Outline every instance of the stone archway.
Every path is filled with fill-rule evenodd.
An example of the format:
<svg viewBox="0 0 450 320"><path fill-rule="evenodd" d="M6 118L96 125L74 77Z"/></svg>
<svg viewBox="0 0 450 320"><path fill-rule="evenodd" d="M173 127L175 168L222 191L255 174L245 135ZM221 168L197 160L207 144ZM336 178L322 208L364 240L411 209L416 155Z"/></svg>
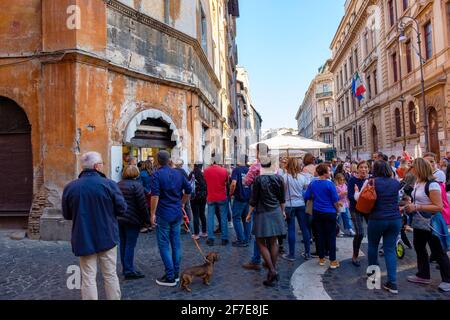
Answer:
<svg viewBox="0 0 450 320"><path fill-rule="evenodd" d="M124 144L128 144L131 143L133 138L134 138L135 134L142 122L148 119L153 119L160 120L165 123L172 133L170 139L170 140L174 142L174 146L172 149L171 154L172 158L179 158L183 159L186 164L187 162L187 151L182 149L182 139L179 131L175 123L170 116L163 112L159 110L155 109L147 109L142 111L137 114L129 121L124 133L123 140Z"/></svg>
<svg viewBox="0 0 450 320"><path fill-rule="evenodd" d="M0 167L0 216L28 217L32 203L33 197L33 161L32 156L31 125L25 112L17 103L8 98L0 97L0 162L3 164Z"/></svg>

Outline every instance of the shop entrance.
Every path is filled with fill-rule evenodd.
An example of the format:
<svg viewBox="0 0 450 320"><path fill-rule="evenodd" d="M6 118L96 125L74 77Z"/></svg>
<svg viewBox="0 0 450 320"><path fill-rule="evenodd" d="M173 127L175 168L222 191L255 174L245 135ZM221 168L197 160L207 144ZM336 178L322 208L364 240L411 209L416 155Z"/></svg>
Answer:
<svg viewBox="0 0 450 320"><path fill-rule="evenodd" d="M159 151L165 150L171 153L173 148L176 146L176 142L172 140L173 131L171 129L169 124L162 119L145 118L147 119L142 120L136 128L134 135L129 142L126 142L122 149L123 159L124 165L128 164L131 157L137 158L137 161L155 160Z"/></svg>

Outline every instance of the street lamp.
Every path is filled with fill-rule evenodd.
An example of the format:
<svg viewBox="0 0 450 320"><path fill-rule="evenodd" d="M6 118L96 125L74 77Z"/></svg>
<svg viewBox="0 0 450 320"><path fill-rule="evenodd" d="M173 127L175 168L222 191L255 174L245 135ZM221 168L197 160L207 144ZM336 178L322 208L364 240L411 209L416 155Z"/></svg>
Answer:
<svg viewBox="0 0 450 320"><path fill-rule="evenodd" d="M416 32L417 36L418 51L417 53L419 57L420 63L421 87L422 100L423 116L423 121L425 140L425 149L427 153L429 150L428 122L428 117L426 108L425 91L425 86L423 66L425 64L425 60L422 56L421 35L419 22L414 18L410 16L403 16L400 20L398 26L398 30L400 33L398 40L401 43L405 43L408 39L405 34L405 28L406 24L402 20L408 19L416 23L416 28L412 27L412 29ZM403 107L403 101L402 103L402 109Z"/></svg>

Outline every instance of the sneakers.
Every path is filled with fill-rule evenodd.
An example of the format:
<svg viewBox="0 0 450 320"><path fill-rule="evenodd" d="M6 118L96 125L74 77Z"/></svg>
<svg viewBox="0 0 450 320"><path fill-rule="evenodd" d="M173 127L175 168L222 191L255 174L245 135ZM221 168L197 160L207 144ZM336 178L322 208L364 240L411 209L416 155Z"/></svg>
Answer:
<svg viewBox="0 0 450 320"><path fill-rule="evenodd" d="M201 238L207 238L208 236L209 235L205 232L206 233L201 232L200 235Z"/></svg>
<svg viewBox="0 0 450 320"><path fill-rule="evenodd" d="M293 256L291 256L288 254L282 254L281 257L282 258L285 260L292 262L296 260Z"/></svg>
<svg viewBox="0 0 450 320"><path fill-rule="evenodd" d="M177 285L177 281L174 279L168 279L166 275L163 276L163 277L156 279L156 283L161 286L173 287Z"/></svg>
<svg viewBox="0 0 450 320"><path fill-rule="evenodd" d="M341 230L337 235L337 237L342 238L344 237L344 234Z"/></svg>
<svg viewBox="0 0 450 320"><path fill-rule="evenodd" d="M319 254L317 252L313 252L315 253L310 254L312 258L319 258Z"/></svg>
<svg viewBox="0 0 450 320"><path fill-rule="evenodd" d="M407 279L409 282L421 284L430 284L431 282L431 280L429 279L420 278L420 277L413 275L415 276L408 276Z"/></svg>
<svg viewBox="0 0 450 320"><path fill-rule="evenodd" d="M210 246L214 246L214 240L210 239L209 238L206 242L207 245Z"/></svg>
<svg viewBox="0 0 450 320"><path fill-rule="evenodd" d="M330 264L330 268L332 269L336 269L340 267L340 263L336 260L335 261L331 261Z"/></svg>
<svg viewBox="0 0 450 320"><path fill-rule="evenodd" d="M306 259L306 261L311 259L312 258L310 254L308 253L302 253L302 257L303 257L305 261Z"/></svg>
<svg viewBox="0 0 450 320"><path fill-rule="evenodd" d="M191 236L193 238L191 239L198 240L200 239L199 235L197 235L195 234Z"/></svg>
<svg viewBox="0 0 450 320"><path fill-rule="evenodd" d="M260 264L256 264L251 262L247 263L246 263L242 265L243 268L248 270L252 270L259 271L261 270L261 266Z"/></svg>
<svg viewBox="0 0 450 320"><path fill-rule="evenodd" d="M440 291L447 292L449 292L450 290L450 283L444 282L443 282L438 286L440 287L438 287Z"/></svg>
<svg viewBox="0 0 450 320"><path fill-rule="evenodd" d="M353 260L352 258L352 262L353 266L357 267L361 267L361 265L359 261L360 260Z"/></svg>
<svg viewBox="0 0 450 320"><path fill-rule="evenodd" d="M234 241L233 243L232 241L232 246L235 247L247 247L250 245L246 242L242 241Z"/></svg>
<svg viewBox="0 0 450 320"><path fill-rule="evenodd" d="M393 294L398 294L398 290L397 286L389 282L388 282L384 284L383 285L383 289L387 290L388 291Z"/></svg>
<svg viewBox="0 0 450 320"><path fill-rule="evenodd" d="M352 237L354 237L356 234L354 230L353 229L349 229L347 233L347 236Z"/></svg>
<svg viewBox="0 0 450 320"><path fill-rule="evenodd" d="M125 280L134 280L138 279L145 278L145 275L137 271L136 271L133 273L127 274L124 276Z"/></svg>
<svg viewBox="0 0 450 320"><path fill-rule="evenodd" d="M326 260L324 259L320 259L319 261L319 265L322 266L324 266L326 262Z"/></svg>

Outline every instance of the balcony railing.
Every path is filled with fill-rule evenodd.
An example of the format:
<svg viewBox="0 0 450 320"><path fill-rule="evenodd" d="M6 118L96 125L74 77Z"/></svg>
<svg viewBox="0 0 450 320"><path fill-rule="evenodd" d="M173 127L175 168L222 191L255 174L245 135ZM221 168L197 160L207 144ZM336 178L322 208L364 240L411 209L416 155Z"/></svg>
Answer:
<svg viewBox="0 0 450 320"><path fill-rule="evenodd" d="M333 93L332 91L327 91L329 92L316 93L316 98L318 99L323 98L330 97L334 94Z"/></svg>

